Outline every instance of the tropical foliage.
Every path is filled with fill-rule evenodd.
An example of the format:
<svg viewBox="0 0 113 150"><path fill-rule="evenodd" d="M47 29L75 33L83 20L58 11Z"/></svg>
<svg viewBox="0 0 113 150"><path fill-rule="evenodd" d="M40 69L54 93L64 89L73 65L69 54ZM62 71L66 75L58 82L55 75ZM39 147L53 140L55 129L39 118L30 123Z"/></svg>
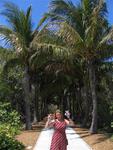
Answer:
<svg viewBox="0 0 113 150"><path fill-rule="evenodd" d="M8 48L10 49L0 48L0 59L1 57L0 66L0 101L9 101L14 108L20 113L22 122L26 124L26 129L31 129L31 123L35 123L45 117L49 111L51 106L54 108L58 107L64 111L67 109L71 110L73 120L78 121L83 126L90 127L90 133L96 133L98 129L103 129L111 132L113 128L112 126L113 118L112 119L113 111L113 105L112 100L113 94L112 85L113 75L112 77L113 69L112 62L106 61L113 56L113 31L112 26L109 25L107 17L107 10L106 3L102 0L81 0L79 5L74 5L70 0L54 0L50 2L50 9L40 21L35 30L32 27L31 11L32 9L31 5L26 11L20 10L14 3L5 3L1 14L4 16L9 23L9 26L0 25L0 36L9 47Z"/></svg>
<svg viewBox="0 0 113 150"><path fill-rule="evenodd" d="M8 103L0 103L0 149L6 150L7 149L15 149L20 150L24 149L24 147L21 143L14 139L12 138L16 137L14 136L18 134L21 128L20 117L17 111L16 111L12 109L10 104Z"/></svg>
<svg viewBox="0 0 113 150"><path fill-rule="evenodd" d="M84 63L86 72L88 72L84 75L88 77L85 78L89 78L89 85L91 89L91 96L93 105L92 116L92 121L90 131L94 134L97 130L97 110L97 102L96 83L97 79L96 78L96 71L99 67L99 61L100 63L105 59L111 57L113 53L113 45L109 43L112 39L112 28L110 28L108 22L106 18L107 9L106 8L106 4L104 1L100 0L99 1L85 0L81 1L80 5L79 6L75 6L71 1L61 0L53 0L50 4L50 9L49 13L46 13L44 17L41 21L42 24L45 19L49 22L45 28L47 29L59 39L60 39L60 42L56 44L56 40L55 39L54 43L58 50L59 48L62 44L62 50L66 54L67 54L65 49L68 49L68 56L71 61L73 61L77 59L83 63ZM36 38L37 44L40 39L40 38ZM51 43L47 41L48 45L49 44ZM85 82L87 81L83 81L83 83Z"/></svg>

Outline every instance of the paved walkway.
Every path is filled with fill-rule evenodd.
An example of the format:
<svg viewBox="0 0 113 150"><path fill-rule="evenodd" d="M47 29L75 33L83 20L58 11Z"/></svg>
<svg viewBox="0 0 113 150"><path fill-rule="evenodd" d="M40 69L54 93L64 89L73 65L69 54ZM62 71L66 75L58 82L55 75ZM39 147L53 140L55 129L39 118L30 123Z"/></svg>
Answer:
<svg viewBox="0 0 113 150"><path fill-rule="evenodd" d="M66 133L68 141L68 146L67 150L92 150L86 142L81 138L80 137L77 133L76 135L75 129L74 131L72 128L67 128L66 131ZM52 129L43 129L39 137L33 150L50 150L50 146L52 137L54 130Z"/></svg>

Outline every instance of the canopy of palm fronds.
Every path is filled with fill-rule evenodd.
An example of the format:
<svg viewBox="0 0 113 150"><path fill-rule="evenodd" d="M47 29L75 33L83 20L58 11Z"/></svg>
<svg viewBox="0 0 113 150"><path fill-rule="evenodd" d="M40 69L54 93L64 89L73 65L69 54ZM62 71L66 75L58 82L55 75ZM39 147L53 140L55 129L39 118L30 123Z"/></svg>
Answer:
<svg viewBox="0 0 113 150"><path fill-rule="evenodd" d="M2 12L1 10L1 15L3 15L6 19L9 25L8 26L0 25L0 36L4 41L5 44L9 44L10 47L14 47L13 48L20 57L18 58L21 59L22 59L24 63L22 64L26 63L26 62L32 54L33 53L31 47L30 49L30 45L33 39L38 33L37 28L34 30L33 31L33 26L31 17L31 13L32 9L30 5L26 11L21 10L18 6L13 3L9 2L5 2L7 3L4 3L3 8L4 8Z"/></svg>
<svg viewBox="0 0 113 150"><path fill-rule="evenodd" d="M57 35L57 41L56 39L52 41L52 44L56 42L57 44L57 48L60 47L63 51L65 54L64 49L68 49L68 53L72 55L77 55L81 56L85 59L99 58L108 57L113 55L113 45L112 47L113 32L112 28L110 28L106 18L107 11L106 7L106 3L102 0L97 1L97 0L94 1L90 0L82 0L79 6L75 6L71 1L63 0L53 0L50 4L50 9L48 14L47 12L40 22L40 24L43 24L43 21L47 20L48 22L48 26L44 27L54 34L55 36L52 36L53 40ZM49 45L51 42L51 40L49 40Z"/></svg>

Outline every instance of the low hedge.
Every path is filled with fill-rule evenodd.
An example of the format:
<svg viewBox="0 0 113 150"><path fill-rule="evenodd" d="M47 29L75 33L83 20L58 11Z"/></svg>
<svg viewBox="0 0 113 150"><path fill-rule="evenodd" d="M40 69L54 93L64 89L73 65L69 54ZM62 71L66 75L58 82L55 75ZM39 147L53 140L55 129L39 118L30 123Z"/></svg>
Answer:
<svg viewBox="0 0 113 150"><path fill-rule="evenodd" d="M0 133L0 150L24 150L25 148L25 146L23 144L11 137L9 137L6 135L2 133Z"/></svg>

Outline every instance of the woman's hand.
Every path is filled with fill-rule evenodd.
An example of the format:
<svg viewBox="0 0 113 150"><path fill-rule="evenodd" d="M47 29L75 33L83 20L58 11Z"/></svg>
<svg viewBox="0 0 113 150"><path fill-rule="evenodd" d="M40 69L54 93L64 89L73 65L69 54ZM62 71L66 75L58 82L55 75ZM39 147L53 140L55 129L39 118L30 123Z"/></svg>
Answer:
<svg viewBox="0 0 113 150"><path fill-rule="evenodd" d="M56 121L51 118L51 114L49 114L47 118L47 122L46 123L45 128L52 127L54 126L54 122Z"/></svg>
<svg viewBox="0 0 113 150"><path fill-rule="evenodd" d="M47 118L47 121L50 122L51 120L51 115L49 114Z"/></svg>

